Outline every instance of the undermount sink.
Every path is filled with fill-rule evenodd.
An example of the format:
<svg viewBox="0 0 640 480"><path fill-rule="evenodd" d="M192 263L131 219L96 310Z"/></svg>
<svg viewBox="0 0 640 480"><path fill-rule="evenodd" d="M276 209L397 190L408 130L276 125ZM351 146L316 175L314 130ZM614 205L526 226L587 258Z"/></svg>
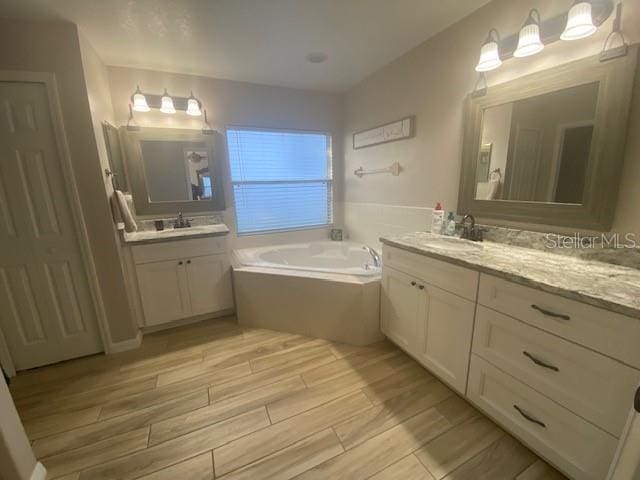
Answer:
<svg viewBox="0 0 640 480"><path fill-rule="evenodd" d="M442 237L440 238L427 239L423 241L424 245L431 248L452 251L479 250L483 248L483 244L453 237Z"/></svg>

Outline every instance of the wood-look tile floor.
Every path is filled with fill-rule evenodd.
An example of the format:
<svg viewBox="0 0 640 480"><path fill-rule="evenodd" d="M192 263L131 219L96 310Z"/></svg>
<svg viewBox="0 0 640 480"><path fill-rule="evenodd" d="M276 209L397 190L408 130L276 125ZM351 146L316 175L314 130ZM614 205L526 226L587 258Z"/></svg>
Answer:
<svg viewBox="0 0 640 480"><path fill-rule="evenodd" d="M11 390L36 454L48 470L48 479L81 480L129 479L159 480L316 479L528 480L564 478L394 346L386 341L369 347L354 347L280 332L240 328L231 317L147 335L140 349L110 356L93 356L27 372L13 380Z"/></svg>

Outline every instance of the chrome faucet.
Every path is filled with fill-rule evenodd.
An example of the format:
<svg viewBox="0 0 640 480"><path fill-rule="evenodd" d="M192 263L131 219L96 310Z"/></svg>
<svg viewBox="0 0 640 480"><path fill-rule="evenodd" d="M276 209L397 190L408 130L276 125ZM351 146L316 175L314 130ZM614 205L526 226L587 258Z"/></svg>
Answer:
<svg viewBox="0 0 640 480"><path fill-rule="evenodd" d="M179 212L177 217L174 221L174 228L176 229L183 228L187 228L191 227L191 221L188 219L184 219L182 212Z"/></svg>
<svg viewBox="0 0 640 480"><path fill-rule="evenodd" d="M481 242L483 239L483 229L478 228L475 223L475 217L470 214L466 214L463 218L461 224L463 228L461 238L473 241L477 241ZM469 227L466 226L466 219L470 219L471 222Z"/></svg>
<svg viewBox="0 0 640 480"><path fill-rule="evenodd" d="M380 256L376 250L370 247L365 245L363 248L365 250L370 254L373 260L373 263L375 267L380 267L381 265L381 260Z"/></svg>

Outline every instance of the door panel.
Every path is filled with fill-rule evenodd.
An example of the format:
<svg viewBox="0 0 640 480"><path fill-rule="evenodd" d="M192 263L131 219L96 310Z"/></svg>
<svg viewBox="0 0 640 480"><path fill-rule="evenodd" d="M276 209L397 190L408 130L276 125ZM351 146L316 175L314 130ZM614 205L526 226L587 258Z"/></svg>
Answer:
<svg viewBox="0 0 640 480"><path fill-rule="evenodd" d="M382 293L382 304L381 329L386 336L406 351L413 354L416 347L415 341L417 330L417 323L420 316L424 302L424 294L416 286L418 281L410 276L397 271L386 266L383 270Z"/></svg>
<svg viewBox="0 0 640 480"><path fill-rule="evenodd" d="M475 303L462 298L431 285L426 285L426 306L424 310L424 316L418 319L418 349L417 356L420 362L439 376L462 394L465 395L469 360L473 330Z"/></svg>
<svg viewBox="0 0 640 480"><path fill-rule="evenodd" d="M232 294L230 265L225 254L196 257L187 260L187 277L193 315L196 315L233 308L233 298Z"/></svg>
<svg viewBox="0 0 640 480"><path fill-rule="evenodd" d="M0 200L0 238L2 245L0 252L0 294L8 308L0 309L0 324L17 370L29 368L102 351L102 343L99 336L95 311L78 239L55 136L46 87L41 83L0 82Z"/></svg>
<svg viewBox="0 0 640 480"><path fill-rule="evenodd" d="M145 322L147 326L160 324L190 316L191 310L184 261L171 260L162 262L156 262L139 265L136 268L145 317Z"/></svg>

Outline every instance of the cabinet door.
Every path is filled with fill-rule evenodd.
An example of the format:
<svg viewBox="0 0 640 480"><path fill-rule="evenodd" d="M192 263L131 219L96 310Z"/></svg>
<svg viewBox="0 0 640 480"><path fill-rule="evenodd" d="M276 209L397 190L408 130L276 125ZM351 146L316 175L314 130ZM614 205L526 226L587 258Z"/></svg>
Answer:
<svg viewBox="0 0 640 480"><path fill-rule="evenodd" d="M418 282L415 278L390 268L385 267L383 271L382 284L381 330L388 338L406 351L413 354L416 347L417 324L424 304L424 294L417 286Z"/></svg>
<svg viewBox="0 0 640 480"><path fill-rule="evenodd" d="M155 325L190 316L191 308L187 286L185 265L183 260L169 260L171 261L155 262L140 265L136 267L140 292L145 318L145 326Z"/></svg>
<svg viewBox="0 0 640 480"><path fill-rule="evenodd" d="M193 316L233 308L233 302L230 266L226 254L216 254L188 259L186 264L188 287L190 293L192 312Z"/></svg>
<svg viewBox="0 0 640 480"><path fill-rule="evenodd" d="M418 343L416 356L421 363L452 386L459 392L464 395L466 390L468 368L473 330L475 303L428 284L424 288L425 296L425 305L422 316L418 321Z"/></svg>

